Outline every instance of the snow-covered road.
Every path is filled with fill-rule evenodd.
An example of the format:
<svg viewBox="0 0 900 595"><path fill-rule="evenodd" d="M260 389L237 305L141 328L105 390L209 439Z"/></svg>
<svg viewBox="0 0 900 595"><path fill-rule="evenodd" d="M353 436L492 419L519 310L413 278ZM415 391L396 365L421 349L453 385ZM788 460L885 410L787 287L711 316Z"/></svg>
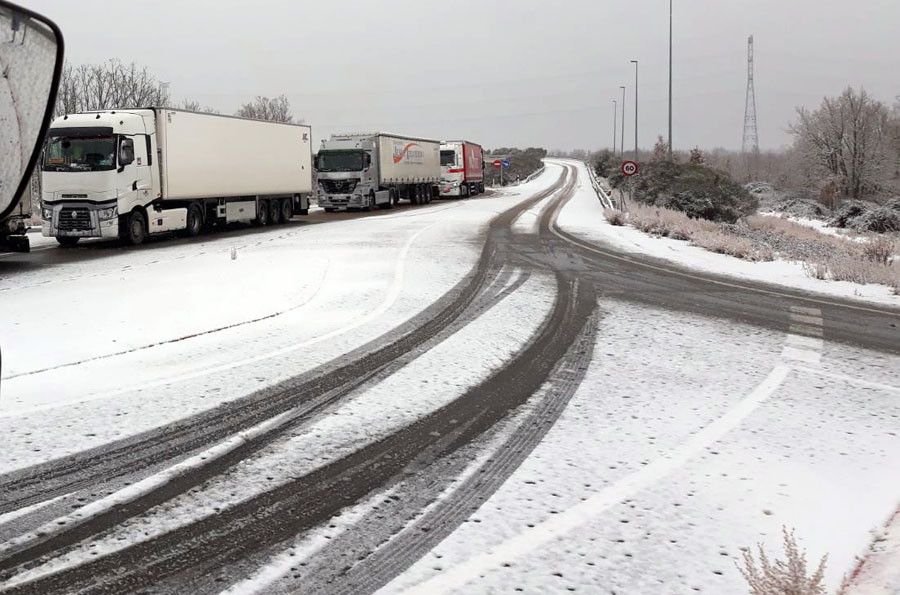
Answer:
<svg viewBox="0 0 900 595"><path fill-rule="evenodd" d="M535 181L481 199L436 203L430 207L134 251L116 250L51 268L0 274L0 298L9 317L0 322L0 334L17 347L5 359L0 425L10 440L0 465L9 486L36 464L169 425L268 387L285 392L317 384L302 375L321 368L321 377L348 376L311 401L241 422L242 431L153 466L92 493L77 481L25 511L8 504L0 518L0 574L29 559L4 586L60 592L99 580L109 590L133 590L159 581L163 590L263 592L382 586L385 592L504 592L731 593L745 590L737 566L742 550L759 542L777 556L782 527L794 528L811 561L828 553L827 586L835 589L900 502L900 347L876 333L877 350L851 345L842 305L791 292L779 293L666 272L661 264L603 257L611 244L596 196L580 165L552 161ZM346 373L333 362L382 358L380 340L404 345L393 359ZM68 529L84 525L90 538L69 537ZM892 313L866 313L877 325ZM25 481L22 493L41 494Z"/></svg>

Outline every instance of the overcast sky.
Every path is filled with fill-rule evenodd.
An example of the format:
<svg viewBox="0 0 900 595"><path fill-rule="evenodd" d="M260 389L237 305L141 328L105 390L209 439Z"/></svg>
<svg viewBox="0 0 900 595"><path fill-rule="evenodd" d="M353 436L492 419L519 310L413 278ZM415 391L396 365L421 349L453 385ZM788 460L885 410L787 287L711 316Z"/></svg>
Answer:
<svg viewBox="0 0 900 595"><path fill-rule="evenodd" d="M640 59L640 144L647 147L666 129L668 0L318 0L188 1L120 2L105 0L17 0L57 21L66 37L66 57L73 63L101 61L112 57L147 65L169 86L174 99L191 98L230 114L253 95L288 95L296 115L311 124L317 139L336 131L387 130L434 138L465 137L489 146L540 146L565 149L609 146L612 142L612 99L620 95L619 85L627 85L625 147L634 146L634 72L629 60ZM900 92L900 0L675 0L674 146L740 148L746 83L746 37L753 33L756 43L756 86L761 147L777 148L791 142L785 131L797 105L816 105L824 94L835 95L848 85L863 86L879 99L892 102Z"/></svg>

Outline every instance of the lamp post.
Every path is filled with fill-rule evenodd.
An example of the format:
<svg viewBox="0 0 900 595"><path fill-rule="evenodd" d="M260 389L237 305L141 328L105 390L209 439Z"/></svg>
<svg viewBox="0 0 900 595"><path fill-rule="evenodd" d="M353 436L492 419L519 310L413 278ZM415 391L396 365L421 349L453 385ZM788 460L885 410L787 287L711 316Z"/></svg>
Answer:
<svg viewBox="0 0 900 595"><path fill-rule="evenodd" d="M638 155L638 64L639 64L638 60L631 60L635 67L635 85L634 89L635 101L635 127L634 134L635 138L634 151L634 159L636 162L639 160Z"/></svg>
<svg viewBox="0 0 900 595"><path fill-rule="evenodd" d="M673 0L669 0L669 54L668 109L668 156L671 161L672 157L673 151L672 136L672 47L673 29L672 8Z"/></svg>
<svg viewBox="0 0 900 595"><path fill-rule="evenodd" d="M613 99L612 102L614 106L614 115L613 138L613 155L616 156L616 140L618 132L618 103L616 99Z"/></svg>
<svg viewBox="0 0 900 595"><path fill-rule="evenodd" d="M621 140L620 147L622 156L624 159L624 144L625 122L625 108L626 90L626 86L619 86L622 91L622 117L621 136Z"/></svg>

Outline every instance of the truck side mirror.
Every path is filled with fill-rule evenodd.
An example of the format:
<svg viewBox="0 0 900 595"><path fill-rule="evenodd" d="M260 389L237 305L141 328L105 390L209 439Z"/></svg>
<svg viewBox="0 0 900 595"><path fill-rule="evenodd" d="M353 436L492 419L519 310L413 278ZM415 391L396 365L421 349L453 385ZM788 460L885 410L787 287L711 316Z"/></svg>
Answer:
<svg viewBox="0 0 900 595"><path fill-rule="evenodd" d="M0 113L8 117L0 117L0 224L16 208L29 183L31 174L40 155L40 150L53 114L63 62L63 39L60 30L53 22L38 14L4 0L0 0L0 64L4 73L0 77Z"/></svg>
<svg viewBox="0 0 900 595"><path fill-rule="evenodd" d="M371 167L372 161L371 155L369 153L365 153L364 155L365 169L369 169Z"/></svg>
<svg viewBox="0 0 900 595"><path fill-rule="evenodd" d="M123 138L120 143L119 156L119 171L121 172L125 166L131 164L134 160L134 148L133 139L129 138Z"/></svg>

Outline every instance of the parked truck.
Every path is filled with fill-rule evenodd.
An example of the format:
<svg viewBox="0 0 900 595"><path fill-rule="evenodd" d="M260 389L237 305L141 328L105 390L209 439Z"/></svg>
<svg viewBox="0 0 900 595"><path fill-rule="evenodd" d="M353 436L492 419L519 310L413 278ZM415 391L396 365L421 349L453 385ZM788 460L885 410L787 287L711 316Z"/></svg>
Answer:
<svg viewBox="0 0 900 595"><path fill-rule="evenodd" d="M448 196L467 197L484 192L484 167L483 150L480 145L467 141L446 141L441 144L441 175L440 196Z"/></svg>
<svg viewBox="0 0 900 595"><path fill-rule="evenodd" d="M324 140L316 158L318 189L318 204L328 212L344 209L390 208L401 200L408 200L414 204L426 204L439 195L440 169L440 141L380 133L332 135L330 139Z"/></svg>
<svg viewBox="0 0 900 595"><path fill-rule="evenodd" d="M206 227L233 222L252 222L262 226L286 221L296 214L307 214L312 186L311 132L308 126L264 121L162 108L145 108L81 113L57 118L50 127L42 168L42 231L45 236L54 237L63 245L73 245L85 237L119 238L129 244L140 244L148 235L179 230L194 236Z"/></svg>

